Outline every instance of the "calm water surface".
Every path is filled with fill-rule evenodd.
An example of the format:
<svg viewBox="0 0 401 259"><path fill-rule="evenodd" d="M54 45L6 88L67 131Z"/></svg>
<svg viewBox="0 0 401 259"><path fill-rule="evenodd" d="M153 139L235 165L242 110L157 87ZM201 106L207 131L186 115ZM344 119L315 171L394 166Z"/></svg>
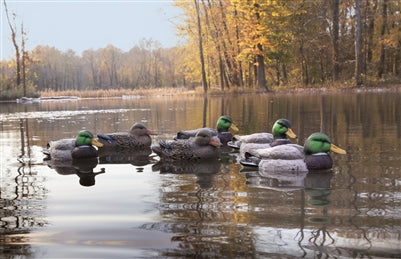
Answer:
<svg viewBox="0 0 401 259"><path fill-rule="evenodd" d="M129 257L266 258L306 258L325 257L396 258L401 256L401 93L349 93L322 95L254 95L227 97L177 99L169 97L87 100L50 101L28 104L0 103L1 202L0 249L4 258L72 258L76 257L107 258ZM254 171L244 171L235 153L225 154L218 163L177 165L143 161L135 154L114 154L86 164L44 164L41 151L49 140L74 137L82 128L97 133L127 131L133 122L142 122L159 134L152 140L155 144L160 139L171 139L178 130L207 126L214 127L218 117L223 114L230 114L242 134L269 131L275 120L282 117L291 120L293 130L298 136L296 143L302 144L312 132L325 131L335 144L347 150L347 155L332 155L334 162L333 172L326 174L260 174Z"/></svg>

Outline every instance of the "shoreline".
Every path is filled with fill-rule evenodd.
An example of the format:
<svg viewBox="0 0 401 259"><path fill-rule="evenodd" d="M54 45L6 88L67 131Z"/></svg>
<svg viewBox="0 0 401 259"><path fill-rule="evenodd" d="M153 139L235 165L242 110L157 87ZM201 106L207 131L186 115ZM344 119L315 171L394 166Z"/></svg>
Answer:
<svg viewBox="0 0 401 259"><path fill-rule="evenodd" d="M202 89L200 87L195 89L175 88L142 89L136 90L116 89L91 91L93 90L83 91L79 91L75 90L58 92L46 91L40 93L40 97L36 98L23 97L12 100L0 100L1 103L13 102L20 103L31 103L43 101L51 101L68 100L112 98L132 99L148 97L162 97L177 96L200 97L204 96ZM370 86L335 88L334 87L306 88L275 89L271 91L248 89L228 89L227 91L223 92L219 89L214 88L210 89L206 96L211 97L227 95L247 95L252 94L275 95L285 95L289 94L304 95L302 94L311 95L331 94L344 93L372 93L395 92L401 92L401 85L389 85L385 86L369 87Z"/></svg>

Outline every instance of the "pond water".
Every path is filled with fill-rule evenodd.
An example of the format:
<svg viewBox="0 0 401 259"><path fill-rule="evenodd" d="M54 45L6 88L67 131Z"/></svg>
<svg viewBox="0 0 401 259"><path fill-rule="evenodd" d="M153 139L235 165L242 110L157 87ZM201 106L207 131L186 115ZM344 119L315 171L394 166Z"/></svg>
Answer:
<svg viewBox="0 0 401 259"><path fill-rule="evenodd" d="M191 97L185 98L163 97L50 101L28 104L0 103L1 204L0 220L0 249L4 258L83 258L154 257L239 258L305 258L326 257L395 258L401 256L401 93L376 92L372 93L358 93L270 95L248 95L202 98ZM230 114L242 134L271 131L272 125L277 118L288 118L298 139L293 142L301 144L312 132L323 131L330 136L333 143L347 150L347 155L332 154L334 165L332 172L323 174L280 174L262 175L254 171L245 171L239 163L237 153L224 154L218 163L179 166L171 165L157 165L155 161L144 162L132 154L103 158L93 164L56 166L44 163L41 151L49 140L75 137L82 128L95 133L127 131L133 122L141 122L158 134L152 138L155 145L161 139L172 139L178 130L208 126L213 127L221 114Z"/></svg>

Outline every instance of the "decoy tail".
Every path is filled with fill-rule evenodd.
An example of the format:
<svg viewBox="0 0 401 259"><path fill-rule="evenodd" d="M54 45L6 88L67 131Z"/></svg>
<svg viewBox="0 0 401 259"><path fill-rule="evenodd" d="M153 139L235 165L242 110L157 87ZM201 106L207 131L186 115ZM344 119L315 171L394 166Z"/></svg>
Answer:
<svg viewBox="0 0 401 259"><path fill-rule="evenodd" d="M177 133L177 134L174 138L174 140L183 139L188 139L192 136L184 131L180 131L178 132Z"/></svg>
<svg viewBox="0 0 401 259"><path fill-rule="evenodd" d="M114 142L114 138L113 140L112 136L105 134L99 134L96 136L100 139L106 140L107 142L111 144L112 143Z"/></svg>
<svg viewBox="0 0 401 259"><path fill-rule="evenodd" d="M160 140L159 143L160 147L164 148L166 152L170 152L171 150L172 149L170 144L165 140Z"/></svg>
<svg viewBox="0 0 401 259"><path fill-rule="evenodd" d="M240 160L240 164L244 165L245 166L254 167L258 167L261 160L261 159L257 157L250 154L251 153L246 152L245 154L245 158L244 158Z"/></svg>
<svg viewBox="0 0 401 259"><path fill-rule="evenodd" d="M47 149L43 149L42 152L43 154L50 158L50 151Z"/></svg>
<svg viewBox="0 0 401 259"><path fill-rule="evenodd" d="M50 143L47 143L46 148L42 149L42 153L47 156L44 158L47 160L51 158L51 153L49 149L50 149Z"/></svg>
<svg viewBox="0 0 401 259"><path fill-rule="evenodd" d="M235 149L240 149L240 146L238 142L234 141L229 141L228 143L227 141L227 146L228 146Z"/></svg>

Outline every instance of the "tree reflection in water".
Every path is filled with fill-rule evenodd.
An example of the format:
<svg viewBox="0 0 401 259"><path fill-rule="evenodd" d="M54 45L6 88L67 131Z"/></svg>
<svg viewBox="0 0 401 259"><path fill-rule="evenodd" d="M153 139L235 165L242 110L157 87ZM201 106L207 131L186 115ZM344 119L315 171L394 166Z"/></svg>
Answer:
<svg viewBox="0 0 401 259"><path fill-rule="evenodd" d="M43 180L38 176L38 172L30 166L21 165L17 170L18 174L13 181L8 178L13 176L8 172L3 172L2 177L2 181L9 184L2 185L1 190L1 197L0 201L1 211L0 216L1 220L0 237L0 251L3 256L9 255L12 257L17 254L30 257L34 252L29 242L28 235L33 229L45 227L48 223L43 214L45 210L45 199L47 191L43 185Z"/></svg>
<svg viewBox="0 0 401 259"><path fill-rule="evenodd" d="M27 119L19 119L20 141L21 144L20 153L16 159L22 163L17 169L17 175L15 176L12 170L4 170L1 174L1 183L0 216L1 220L0 237L0 251L3 256L11 255L11 257L17 254L19 255L30 256L34 253L27 237L27 234L31 233L32 229L45 227L48 224L43 214L45 207L45 199L47 190L43 184L43 180L38 174L37 168L32 166L37 163L34 156L29 143L29 129Z"/></svg>
<svg viewBox="0 0 401 259"><path fill-rule="evenodd" d="M160 193L160 205L159 210L163 218L162 222L142 225L142 228L169 232L175 234L170 241L178 243L178 249L162 252L162 256L214 257L221 255L236 257L240 254L244 257L254 257L253 238L249 226L242 223L242 206L232 202L237 196L231 185L235 179L231 165L223 164L217 160L195 163L163 163L154 165L153 170L168 175L163 182Z"/></svg>

